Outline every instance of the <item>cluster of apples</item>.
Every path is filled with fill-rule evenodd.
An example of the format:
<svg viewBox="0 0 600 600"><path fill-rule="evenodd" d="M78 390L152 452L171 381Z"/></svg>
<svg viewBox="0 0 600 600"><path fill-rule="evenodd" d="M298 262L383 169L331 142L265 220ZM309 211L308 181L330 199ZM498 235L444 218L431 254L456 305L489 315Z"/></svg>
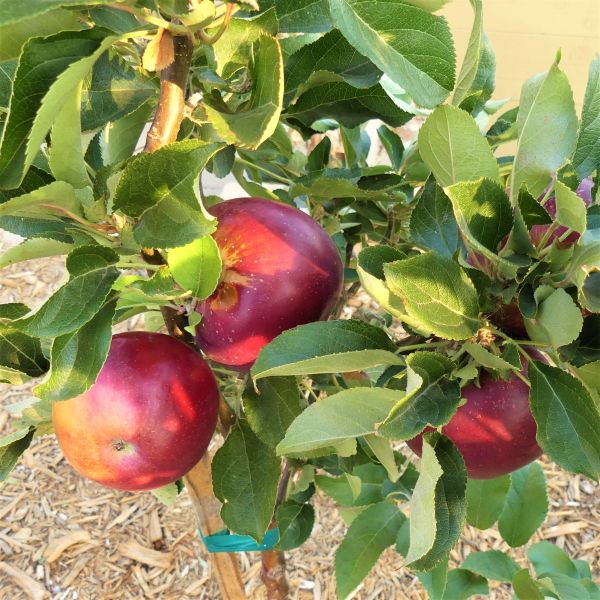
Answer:
<svg viewBox="0 0 600 600"><path fill-rule="evenodd" d="M219 393L214 375L204 359L194 350L182 342L161 333L131 332L113 336L107 359L94 385L79 397L53 404L53 421L55 433L68 461L83 476L112 488L134 491L153 489L177 480L190 470L206 451L217 424ZM317 222L303 212L285 204L254 198L240 198L218 204L211 209L219 224L214 238L219 248L223 265L221 280L214 294L197 307L203 318L195 331L197 344L212 361L243 371L250 368L262 347L283 331L298 325L326 318L339 297L343 282L343 265L333 241Z"/></svg>
<svg viewBox="0 0 600 600"><path fill-rule="evenodd" d="M184 476L205 453L217 424L219 393L214 374L201 356L187 345L162 333L132 332L115 335L106 361L94 385L81 396L53 404L53 424L59 442L70 464L83 476L113 488L134 491L154 489ZM240 371L249 370L262 348L285 329L326 318L339 297L343 282L343 267L337 249L325 231L311 217L288 205L254 198L240 198L218 204L211 209L219 224L214 236L222 256L223 270L216 292L196 307L203 317L196 329L196 343L210 360ZM461 395L466 401L442 430L453 441L464 456L469 477L480 479L493 478L512 471L538 458L542 452L536 441L537 428L529 408L528 387L516 374L507 381L482 373L478 385L465 385ZM423 433L407 443L419 455Z"/></svg>

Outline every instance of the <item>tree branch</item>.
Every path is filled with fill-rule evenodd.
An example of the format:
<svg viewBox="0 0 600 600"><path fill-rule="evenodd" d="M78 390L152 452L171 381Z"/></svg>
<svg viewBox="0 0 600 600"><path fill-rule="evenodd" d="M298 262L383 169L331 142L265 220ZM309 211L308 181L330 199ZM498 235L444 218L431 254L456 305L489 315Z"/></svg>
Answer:
<svg viewBox="0 0 600 600"><path fill-rule="evenodd" d="M289 593L289 587L286 576L286 560L284 552L281 550L262 551L261 556L262 569L261 567L261 579L266 588L268 600L287 600ZM282 472L278 487L276 505L276 509L285 501L287 489L291 474L290 464L286 459ZM277 524L274 517L270 527L275 527Z"/></svg>
<svg viewBox="0 0 600 600"><path fill-rule="evenodd" d="M186 36L177 36L173 38L174 44L174 60L172 64L161 71L160 93L158 106L144 148L146 152L153 152L165 145L176 141L184 113L187 83L193 49L192 40ZM207 533L212 534L223 528L223 524L219 517L219 504L212 492L211 466L208 453L201 460L185 477L185 482L201 525ZM245 592L236 555L218 553L211 555L211 562L219 584L222 598L229 600L244 600ZM193 336L184 328L188 325L187 317L171 307L161 307L161 311L170 335L185 342L195 348ZM145 248L141 251L143 259L148 263L154 265L166 264L165 259L157 249ZM163 35L172 35L167 30Z"/></svg>
<svg viewBox="0 0 600 600"><path fill-rule="evenodd" d="M191 39L186 36L177 36L173 38L174 44L174 59L173 63L161 71L160 93L158 106L150 129L148 133L144 150L148 152L153 152L163 146L176 141L180 126L183 119L188 75L191 63L193 47ZM172 35L167 30L163 35Z"/></svg>

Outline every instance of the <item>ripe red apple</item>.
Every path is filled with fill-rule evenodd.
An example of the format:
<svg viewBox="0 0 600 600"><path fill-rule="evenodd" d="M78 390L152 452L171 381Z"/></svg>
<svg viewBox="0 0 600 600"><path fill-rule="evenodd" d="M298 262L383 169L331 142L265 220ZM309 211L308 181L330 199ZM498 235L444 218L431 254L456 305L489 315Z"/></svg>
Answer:
<svg viewBox="0 0 600 600"><path fill-rule="evenodd" d="M196 341L209 358L219 363L243 370L250 367L263 347L283 331L302 324L326 318L339 297L343 281L343 266L333 241L317 222L303 212L285 204L254 198L240 198L218 204L211 208L211 213L218 218L218 227L213 236L219 248L223 263L221 280L214 294L196 308L202 315L202 320L196 329Z"/></svg>
<svg viewBox="0 0 600 600"><path fill-rule="evenodd" d="M592 205L592 197L591 193L594 185L592 177L589 177L582 180L575 193L584 201L587 208ZM530 235L532 242L535 246L539 245L544 237L550 226L548 223L541 225L533 225L530 231ZM557 240L569 230L566 226L558 225L550 235L545 246L551 245L556 239ZM571 232L560 244L560 248L568 248L577 242L581 235L576 232ZM557 209L555 197L551 196L543 206L553 220L556 216Z"/></svg>
<svg viewBox="0 0 600 600"><path fill-rule="evenodd" d="M489 374L485 373L480 378L481 388L471 384L462 389L462 397L468 401L459 408L449 423L441 431L454 442L464 458L469 477L476 479L486 479L495 478L520 468L540 457L542 452L536 441L537 427L529 407L529 387L515 375L508 381L500 380L494 381ZM422 434L407 442L410 448L420 456L422 449Z"/></svg>
<svg viewBox="0 0 600 600"><path fill-rule="evenodd" d="M164 334L141 332L114 335L107 358L94 385L79 397L53 403L52 416L55 433L66 458L81 475L112 488L135 491L153 489L170 483L181 477L193 467L206 451L217 422L219 395L214 376L202 357L180 341Z"/></svg>

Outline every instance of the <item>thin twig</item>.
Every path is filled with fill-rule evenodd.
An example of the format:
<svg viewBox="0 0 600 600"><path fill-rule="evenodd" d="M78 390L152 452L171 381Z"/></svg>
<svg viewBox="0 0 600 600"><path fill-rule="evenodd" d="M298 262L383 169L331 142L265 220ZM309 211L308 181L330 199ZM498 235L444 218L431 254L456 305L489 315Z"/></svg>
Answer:
<svg viewBox="0 0 600 600"><path fill-rule="evenodd" d="M219 40L226 30L231 20L233 14L234 4L228 3L226 7L226 11L221 25L219 29L213 36L209 36L202 28L197 31L199 37L204 44L213 45Z"/></svg>

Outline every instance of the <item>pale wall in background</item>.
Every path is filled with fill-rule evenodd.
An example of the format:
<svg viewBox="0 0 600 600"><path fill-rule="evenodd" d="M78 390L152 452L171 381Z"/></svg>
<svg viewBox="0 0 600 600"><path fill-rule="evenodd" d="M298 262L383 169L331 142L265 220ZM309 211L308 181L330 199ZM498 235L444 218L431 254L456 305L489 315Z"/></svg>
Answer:
<svg viewBox="0 0 600 600"><path fill-rule="evenodd" d="M590 62L600 50L600 0L484 0L484 25L496 53L497 69L495 98L512 97L512 105L517 104L522 83L532 75L546 70L554 59L557 49L562 48L561 68L566 72L573 88L576 105L580 108L583 100ZM469 0L452 0L442 11L449 21L455 37L458 65L462 63L473 18L471 6Z"/></svg>

